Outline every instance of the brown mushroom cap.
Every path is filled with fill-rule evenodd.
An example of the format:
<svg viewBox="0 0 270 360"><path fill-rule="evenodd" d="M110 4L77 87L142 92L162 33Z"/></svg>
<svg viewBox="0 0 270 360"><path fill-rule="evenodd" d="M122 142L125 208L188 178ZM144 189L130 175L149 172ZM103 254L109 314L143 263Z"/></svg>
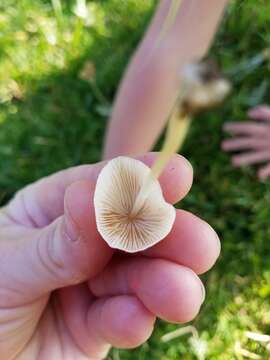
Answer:
<svg viewBox="0 0 270 360"><path fill-rule="evenodd" d="M132 215L132 210L137 196L141 188L150 174L151 170L141 161L126 157L117 157L109 162L101 171L97 180L96 188L94 196L94 204L98 231L110 247L119 249L131 253L143 250L154 245L163 239L170 231L173 225L175 218L175 208L164 200L161 188L158 180L153 179L150 185L148 195L135 215Z"/></svg>

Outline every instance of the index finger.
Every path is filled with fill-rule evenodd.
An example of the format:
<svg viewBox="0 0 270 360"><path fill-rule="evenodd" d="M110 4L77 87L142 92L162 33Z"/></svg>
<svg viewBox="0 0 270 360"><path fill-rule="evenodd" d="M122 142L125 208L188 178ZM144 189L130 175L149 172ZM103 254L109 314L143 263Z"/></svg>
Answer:
<svg viewBox="0 0 270 360"><path fill-rule="evenodd" d="M67 169L42 179L26 187L18 193L8 206L8 212L15 220L24 225L33 227L44 227L63 214L64 210L64 195L67 188L74 182L82 180L88 180L95 184L101 169L108 163L104 161L96 164L79 166ZM175 203L182 199L189 191L192 183L193 171L189 162L183 157L179 155L174 155L171 160L163 172L159 179L165 200L170 203ZM147 153L147 154L136 157L150 167L158 156L157 153Z"/></svg>

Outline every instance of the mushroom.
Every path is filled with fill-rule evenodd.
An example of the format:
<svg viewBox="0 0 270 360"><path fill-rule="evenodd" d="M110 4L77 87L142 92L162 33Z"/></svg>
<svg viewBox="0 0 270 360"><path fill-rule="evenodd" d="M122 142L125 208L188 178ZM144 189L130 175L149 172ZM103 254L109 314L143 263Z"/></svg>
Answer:
<svg viewBox="0 0 270 360"><path fill-rule="evenodd" d="M180 108L182 113L195 114L217 106L222 102L231 90L231 84L221 73L217 65L213 60L210 59L202 62L189 64L184 67L182 75L182 79L184 91L182 89Z"/></svg>
<svg viewBox="0 0 270 360"><path fill-rule="evenodd" d="M146 249L161 241L171 231L175 218L175 208L164 200L158 179L173 154L179 150L187 134L191 121L191 115L221 103L230 90L230 85L213 67L206 63L194 63L186 67L182 77L182 86L176 99L170 115L166 134L162 149L151 169L139 161L126 157L119 157L108 162L99 175L94 196L94 204L98 231L110 247L132 253Z"/></svg>
<svg viewBox="0 0 270 360"><path fill-rule="evenodd" d="M151 169L141 162L141 161L126 157L117 157L107 163L98 176L96 188L94 196L94 205L96 218L97 228L100 234L110 247L126 251L132 253L146 249L161 241L170 231L173 225L175 218L175 208L164 199L160 185L157 179L151 177ZM146 182L148 183L147 190L143 199L134 207L138 194Z"/></svg>

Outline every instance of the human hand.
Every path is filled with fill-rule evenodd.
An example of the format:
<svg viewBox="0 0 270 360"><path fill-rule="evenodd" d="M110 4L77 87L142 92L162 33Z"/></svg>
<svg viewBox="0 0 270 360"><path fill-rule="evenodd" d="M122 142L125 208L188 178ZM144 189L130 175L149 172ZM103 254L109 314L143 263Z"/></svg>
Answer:
<svg viewBox="0 0 270 360"><path fill-rule="evenodd" d="M26 360L72 360L101 359L105 357L111 346L122 348L136 347L146 341L151 334L156 316L171 322L183 323L191 320L196 316L204 299L203 286L197 275L206 271L213 265L219 255L220 245L217 235L209 225L195 216L183 210L177 210L176 220L172 231L162 242L147 250L134 256L114 251L101 238L96 229L93 205L93 195L98 174L104 163L86 165L68 169L43 179L19 191L15 198L0 212L0 358L7 360L13 359ZM182 156L175 156L167 167L160 179L165 199L171 203L175 203L185 196L191 187L192 177L192 167ZM153 153L139 158L150 166L156 157Z"/></svg>
<svg viewBox="0 0 270 360"><path fill-rule="evenodd" d="M258 174L259 179L264 180L270 176L270 106L259 106L249 111L248 116L253 121L239 122L229 122L225 123L224 130L232 135L234 138L223 141L222 145L222 149L226 151L236 151L242 153L232 156L232 164L236 167L247 165L266 163L259 168Z"/></svg>

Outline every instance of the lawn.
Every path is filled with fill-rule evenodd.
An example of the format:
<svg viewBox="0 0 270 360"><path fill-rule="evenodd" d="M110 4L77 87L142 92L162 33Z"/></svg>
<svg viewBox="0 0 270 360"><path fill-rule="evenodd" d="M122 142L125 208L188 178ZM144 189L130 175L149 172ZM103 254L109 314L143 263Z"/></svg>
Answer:
<svg viewBox="0 0 270 360"><path fill-rule="evenodd" d="M88 1L89 14L85 19L75 7L75 1L70 1L48 0L2 0L0 6L0 193L2 203L8 200L16 190L28 183L48 174L73 165L98 161L101 153L103 136L111 103L128 60L143 33L155 6L155 1L133 0ZM266 0L238 0L231 2L211 52L233 82L233 92L223 107L199 117L194 121L182 153L194 164L195 180L191 193L179 206L194 212L209 222L218 232L222 241L222 254L214 269L203 277L207 290L207 298L201 313L192 324L196 328L198 336L184 335L168 342L161 342L161 336L180 327L160 322L148 343L133 351L111 351L110 359L162 360L195 359L228 360L245 358L242 354L244 348L253 359L270 359L270 345L248 338L247 331L265 334L270 333L270 227L269 220L270 188L269 183L257 183L254 169L233 170L228 156L220 151L220 143L223 136L221 129L225 120L244 119L247 108L262 102L270 102L270 59L264 59L263 52L270 44L270 2ZM94 78L91 72L91 64L95 64L96 72ZM199 356L199 349L205 349Z"/></svg>

